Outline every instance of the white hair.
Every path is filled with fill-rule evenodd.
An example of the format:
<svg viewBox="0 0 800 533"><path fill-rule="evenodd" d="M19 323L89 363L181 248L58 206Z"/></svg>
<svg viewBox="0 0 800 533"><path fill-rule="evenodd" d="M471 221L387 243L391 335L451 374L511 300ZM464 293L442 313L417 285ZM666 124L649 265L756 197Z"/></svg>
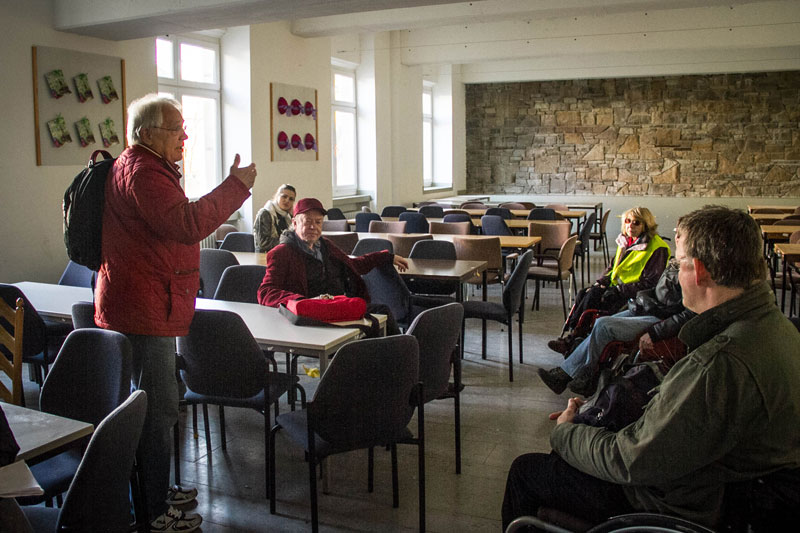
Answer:
<svg viewBox="0 0 800 533"><path fill-rule="evenodd" d="M167 105L181 111L181 106L179 102L173 98L155 93L151 93L133 101L128 107L127 126L127 137L129 145L140 144L141 142L140 132L142 128L146 128L161 127L163 120L163 110Z"/></svg>

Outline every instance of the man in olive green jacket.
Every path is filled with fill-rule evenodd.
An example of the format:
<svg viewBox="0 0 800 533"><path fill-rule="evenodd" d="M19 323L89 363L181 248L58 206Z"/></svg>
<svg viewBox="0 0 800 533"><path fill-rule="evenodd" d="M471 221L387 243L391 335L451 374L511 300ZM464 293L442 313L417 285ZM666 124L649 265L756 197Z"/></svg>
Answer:
<svg viewBox="0 0 800 533"><path fill-rule="evenodd" d="M746 213L716 206L692 212L679 220L675 244L684 306L699 314L683 327L679 335L691 352L670 370L638 421L615 433L602 428L571 423L582 402L577 398L570 399L550 437L554 454L529 454L517 457L509 472L503 509L504 527L517 516L536 513L540 506L552 507L597 523L608 516L639 510L679 516L713 528L720 525L725 484L800 466L800 334L779 311L765 279L765 268L758 225Z"/></svg>

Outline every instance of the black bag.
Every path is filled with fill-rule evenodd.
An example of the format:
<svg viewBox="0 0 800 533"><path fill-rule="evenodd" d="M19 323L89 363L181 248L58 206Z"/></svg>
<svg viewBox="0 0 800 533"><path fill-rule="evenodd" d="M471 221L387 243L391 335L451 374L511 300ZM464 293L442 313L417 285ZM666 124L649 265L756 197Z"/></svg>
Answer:
<svg viewBox="0 0 800 533"><path fill-rule="evenodd" d="M62 206L63 212L63 226L64 240L69 258L76 263L97 271L101 263L102 225L105 185L107 177L115 160L106 150L97 150L93 152L86 168L79 173L65 192ZM99 154L103 154L104 160L95 161Z"/></svg>

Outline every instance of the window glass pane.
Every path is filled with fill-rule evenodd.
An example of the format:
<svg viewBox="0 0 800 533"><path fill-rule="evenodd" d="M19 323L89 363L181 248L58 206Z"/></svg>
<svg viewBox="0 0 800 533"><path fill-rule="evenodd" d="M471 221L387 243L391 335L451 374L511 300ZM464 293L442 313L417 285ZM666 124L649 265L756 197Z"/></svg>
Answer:
<svg viewBox="0 0 800 533"><path fill-rule="evenodd" d="M335 72L334 77L334 100L344 102L355 103L355 80L353 76L349 76Z"/></svg>
<svg viewBox="0 0 800 533"><path fill-rule="evenodd" d="M431 92L427 91L423 91L422 96L422 111L424 115L432 115L432 96Z"/></svg>
<svg viewBox="0 0 800 533"><path fill-rule="evenodd" d="M185 43L181 43L180 47L181 73L181 79L187 81L206 83L215 83L215 70L216 54L215 50Z"/></svg>
<svg viewBox="0 0 800 533"><path fill-rule="evenodd" d="M355 117L354 113L336 110L334 114L335 142L334 151L336 178L336 187L356 187L356 130Z"/></svg>
<svg viewBox="0 0 800 533"><path fill-rule="evenodd" d="M432 122L425 120L427 121L423 121L423 180L425 185L431 184L433 179L432 143Z"/></svg>
<svg viewBox="0 0 800 533"><path fill-rule="evenodd" d="M218 106L216 99L205 97L183 95L182 100L183 115L188 138L184 143L184 164L185 192L189 198L197 198L207 193L217 185L220 166L218 151L219 141L217 137L219 131L217 110Z"/></svg>
<svg viewBox="0 0 800 533"><path fill-rule="evenodd" d="M165 78L174 78L174 59L173 44L171 41L163 39L157 39L156 42L157 76Z"/></svg>

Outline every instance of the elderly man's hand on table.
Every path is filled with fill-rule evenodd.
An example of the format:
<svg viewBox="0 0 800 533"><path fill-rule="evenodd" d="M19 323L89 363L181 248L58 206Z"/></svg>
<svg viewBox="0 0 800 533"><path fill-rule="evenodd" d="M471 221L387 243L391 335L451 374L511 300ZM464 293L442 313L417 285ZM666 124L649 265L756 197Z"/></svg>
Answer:
<svg viewBox="0 0 800 533"><path fill-rule="evenodd" d="M394 266L401 272L406 271L408 267L408 263L406 259L398 255L394 255L393 262Z"/></svg>

